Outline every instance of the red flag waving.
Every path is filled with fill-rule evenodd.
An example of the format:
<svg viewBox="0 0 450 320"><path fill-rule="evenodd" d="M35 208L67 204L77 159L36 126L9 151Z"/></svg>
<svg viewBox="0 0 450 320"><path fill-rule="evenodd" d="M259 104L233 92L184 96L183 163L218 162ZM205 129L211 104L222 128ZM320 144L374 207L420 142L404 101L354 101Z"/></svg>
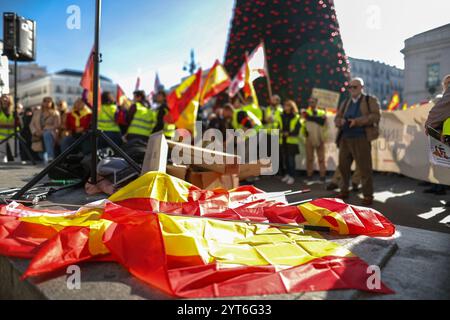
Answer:
<svg viewBox="0 0 450 320"><path fill-rule="evenodd" d="M117 85L116 101L118 105L121 105L122 99L125 98L126 98L126 96L124 92L120 86L121 85Z"/></svg>
<svg viewBox="0 0 450 320"><path fill-rule="evenodd" d="M92 49L90 54L83 74L80 83L80 85L84 90L83 96L86 103L91 107L93 107L93 93L94 83L93 85L94 79L94 49ZM101 95L100 82L99 85L98 106L101 106Z"/></svg>

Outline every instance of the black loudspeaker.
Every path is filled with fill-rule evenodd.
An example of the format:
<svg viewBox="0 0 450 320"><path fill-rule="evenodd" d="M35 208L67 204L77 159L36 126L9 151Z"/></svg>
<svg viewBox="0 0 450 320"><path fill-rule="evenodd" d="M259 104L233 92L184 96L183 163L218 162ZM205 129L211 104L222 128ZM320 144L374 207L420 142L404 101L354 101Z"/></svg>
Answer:
<svg viewBox="0 0 450 320"><path fill-rule="evenodd" d="M3 14L4 28L3 38L4 40L4 53L10 60L25 61L34 61L36 57L36 23L35 21L18 16L14 13L7 12Z"/></svg>

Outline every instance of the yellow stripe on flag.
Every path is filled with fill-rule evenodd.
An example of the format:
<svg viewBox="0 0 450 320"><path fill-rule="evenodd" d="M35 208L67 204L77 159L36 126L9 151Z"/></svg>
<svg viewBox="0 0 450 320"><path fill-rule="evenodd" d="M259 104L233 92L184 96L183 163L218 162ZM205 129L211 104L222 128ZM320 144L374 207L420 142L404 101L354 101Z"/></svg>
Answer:
<svg viewBox="0 0 450 320"><path fill-rule="evenodd" d="M337 213L321 207L316 206L310 203L306 203L299 206L303 216L310 225L319 226L329 227L333 230L337 231L339 234L344 235L349 234L349 230L347 225L344 219L341 215ZM337 222L338 226L333 225L323 218L326 216L329 216L334 218Z"/></svg>
<svg viewBox="0 0 450 320"><path fill-rule="evenodd" d="M172 202L187 202L190 189L192 186L191 184L178 178L172 177L164 173L156 172L148 172L121 189L109 197L109 201L116 202L129 199L142 198L151 198L159 201Z"/></svg>
<svg viewBox="0 0 450 320"><path fill-rule="evenodd" d="M200 257L205 264L214 262L220 265L230 265L263 266L268 265L293 267L306 263L314 259L327 256L350 257L352 253L338 244L323 239L318 233L306 232L299 228L284 230L283 231L265 226L222 221L212 219L172 216L159 213L158 217L160 222L166 254L170 256L181 257Z"/></svg>
<svg viewBox="0 0 450 320"><path fill-rule="evenodd" d="M89 250L92 255L96 255L109 253L109 251L103 243L102 239L104 233L113 222L105 219L99 219L102 213L102 210L94 209L83 213L70 216L57 216L53 217L48 215L44 216L24 217L20 218L19 220L30 223L38 224L53 227L55 230L60 231L66 227L89 227Z"/></svg>

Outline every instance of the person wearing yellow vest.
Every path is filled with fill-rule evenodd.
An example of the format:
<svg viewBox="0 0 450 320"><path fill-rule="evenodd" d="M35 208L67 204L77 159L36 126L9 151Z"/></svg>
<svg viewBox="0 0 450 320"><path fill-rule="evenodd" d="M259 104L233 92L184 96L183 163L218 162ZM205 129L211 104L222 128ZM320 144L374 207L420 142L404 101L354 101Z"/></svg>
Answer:
<svg viewBox="0 0 450 320"><path fill-rule="evenodd" d="M428 136L430 128L437 131L441 131L441 141L450 145L450 73L443 77L442 86L442 96L437 99L434 105L430 111L428 115L427 119L425 123L425 132ZM445 185L434 184L429 188L422 191L425 193L431 193L437 195L446 195ZM447 201L445 205L446 207L450 207L450 201Z"/></svg>
<svg viewBox="0 0 450 320"><path fill-rule="evenodd" d="M61 141L61 151L63 152L68 148L79 138L89 130L92 116L92 111L84 102L82 98L76 100L73 106L71 111L67 113L64 127L65 127L67 134ZM85 141L81 147L83 154L88 154L90 150L90 141Z"/></svg>
<svg viewBox="0 0 450 320"><path fill-rule="evenodd" d="M253 97L251 96L250 96L245 99L245 103L243 107L241 108L245 111L250 112L257 117L259 121L262 121L263 119L263 112L262 110L256 102L255 102Z"/></svg>
<svg viewBox="0 0 450 320"><path fill-rule="evenodd" d="M2 95L0 102L0 144L1 142L0 149L0 162L7 162L8 160L7 154L8 146L11 153L13 149L13 143L14 139L10 139L6 142L2 142L5 140L12 134L14 133L14 126L15 120L14 122L13 102L12 97L8 95Z"/></svg>
<svg viewBox="0 0 450 320"><path fill-rule="evenodd" d="M286 173L282 181L287 183L289 185L293 185L295 182L296 165L295 160L297 154L299 154L300 133L301 127L300 117L296 103L290 99L284 102L284 109L279 120L280 136L280 159Z"/></svg>
<svg viewBox="0 0 450 320"><path fill-rule="evenodd" d="M113 142L119 146L122 144L122 137L120 128L118 122L118 108L115 102L115 98L111 92L106 91L102 93L101 99L102 105L99 111L98 116L98 129L103 131ZM104 142L102 138L99 142L99 147L103 148L107 146L106 142Z"/></svg>
<svg viewBox="0 0 450 320"><path fill-rule="evenodd" d="M166 99L166 95L165 91L161 90L156 93L155 99L157 106L157 113L156 124L154 128L152 134L162 130L164 134L167 139L171 139L175 136L175 132L176 128L175 124L171 124L164 121L164 117L168 114L169 111Z"/></svg>
<svg viewBox="0 0 450 320"><path fill-rule="evenodd" d="M146 96L144 91L139 90L134 92L134 100L135 102L130 108L127 115L127 123L129 124L126 137L127 141L136 140L136 139L141 140L147 142L149 137L152 133L155 127L157 114L156 110L152 110L149 105L146 99Z"/></svg>
<svg viewBox="0 0 450 320"><path fill-rule="evenodd" d="M318 102L317 98L311 97L309 100L309 105L304 114L304 124L302 127L302 134L306 140L305 146L306 148L306 158L307 180L312 180L314 169L314 154L317 155L321 182L325 183L326 177L325 154L325 133L326 111L317 106Z"/></svg>
<svg viewBox="0 0 450 320"><path fill-rule="evenodd" d="M278 126L280 117L283 112L283 108L281 105L281 98L277 95L273 95L270 100L270 105L266 107L264 111L264 115L263 120L264 128L268 130L269 135L273 129L279 129Z"/></svg>
<svg viewBox="0 0 450 320"><path fill-rule="evenodd" d="M443 127L442 136L442 142L447 144L450 145L450 118L448 118L444 123Z"/></svg>
<svg viewBox="0 0 450 320"><path fill-rule="evenodd" d="M257 116L250 111L244 109L240 102L238 98L233 101L233 105L227 104L224 108L224 112L223 116L231 125L233 129L237 130L241 129L244 131L254 128L257 133L263 127L261 122Z"/></svg>

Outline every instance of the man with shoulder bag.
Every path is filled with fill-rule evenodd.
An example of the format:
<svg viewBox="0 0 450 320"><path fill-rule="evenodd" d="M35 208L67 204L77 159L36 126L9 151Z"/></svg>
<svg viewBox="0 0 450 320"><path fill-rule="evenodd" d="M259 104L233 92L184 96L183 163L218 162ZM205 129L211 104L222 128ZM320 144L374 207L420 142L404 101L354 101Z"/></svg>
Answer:
<svg viewBox="0 0 450 320"><path fill-rule="evenodd" d="M350 81L349 89L351 97L342 103L339 108L335 120L335 124L338 129L338 137L336 142L339 148L339 169L342 175L341 185L340 187L341 191L337 198L345 199L349 197L349 183L351 175L351 165L354 160L357 166L360 170L363 196L365 196L361 204L367 206L373 204L373 172L371 152L371 142L379 137L379 124L381 115L380 104L377 98L367 95L363 92L364 82L362 78L356 78Z"/></svg>

